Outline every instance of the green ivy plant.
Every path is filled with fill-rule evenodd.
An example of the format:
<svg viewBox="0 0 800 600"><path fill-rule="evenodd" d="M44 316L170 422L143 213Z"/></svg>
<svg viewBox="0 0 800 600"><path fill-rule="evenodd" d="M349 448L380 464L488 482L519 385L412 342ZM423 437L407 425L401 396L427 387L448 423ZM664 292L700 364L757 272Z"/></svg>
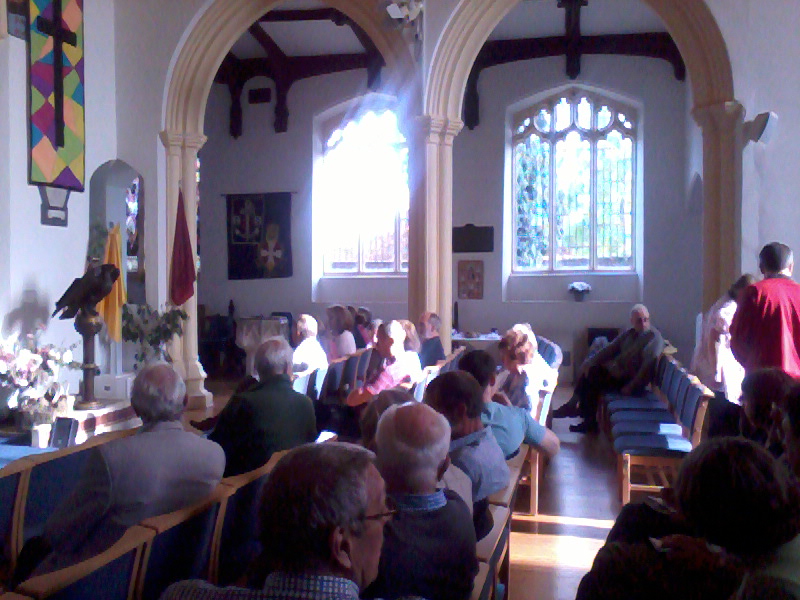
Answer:
<svg viewBox="0 0 800 600"><path fill-rule="evenodd" d="M166 344L176 335L180 336L183 332L183 322L189 318L186 312L178 308L172 308L163 312L153 308L147 304L133 305L125 304L122 310L122 339L139 345L139 350L135 355L137 366L149 360L164 360L168 362L173 362L166 348Z"/></svg>

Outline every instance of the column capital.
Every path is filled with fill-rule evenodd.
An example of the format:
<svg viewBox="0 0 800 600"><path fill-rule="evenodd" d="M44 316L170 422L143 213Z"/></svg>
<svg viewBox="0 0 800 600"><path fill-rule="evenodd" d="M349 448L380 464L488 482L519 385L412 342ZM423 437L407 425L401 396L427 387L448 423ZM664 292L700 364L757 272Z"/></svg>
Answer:
<svg viewBox="0 0 800 600"><path fill-rule="evenodd" d="M204 145L208 139L205 135L197 133L188 133L183 136L183 146L188 149L192 150L196 152L200 150Z"/></svg>
<svg viewBox="0 0 800 600"><path fill-rule="evenodd" d="M696 107L692 110L692 115L699 126L704 129L708 127L717 127L730 130L734 128L743 122L745 114L745 110L742 104L735 100L732 100L716 104Z"/></svg>
<svg viewBox="0 0 800 600"><path fill-rule="evenodd" d="M159 137L162 143L169 154L178 155L180 154L181 148L184 142L184 138L183 134L170 130L165 130L159 133Z"/></svg>
<svg viewBox="0 0 800 600"><path fill-rule="evenodd" d="M446 117L430 115L423 115L415 120L420 131L426 138L428 142L447 145L452 145L453 140L458 133L463 129L464 123L459 119L449 119Z"/></svg>

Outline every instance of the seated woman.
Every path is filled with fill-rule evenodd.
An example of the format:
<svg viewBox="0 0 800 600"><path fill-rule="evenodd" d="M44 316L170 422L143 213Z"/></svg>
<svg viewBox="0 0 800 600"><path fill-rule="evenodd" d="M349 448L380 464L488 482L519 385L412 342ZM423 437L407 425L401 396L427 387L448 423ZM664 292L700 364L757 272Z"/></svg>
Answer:
<svg viewBox="0 0 800 600"><path fill-rule="evenodd" d="M305 314L301 314L296 323L295 332L295 340L297 345L293 353L293 372L305 372L327 367L328 363L326 354L317 338L318 326L316 319L309 315Z"/></svg>
<svg viewBox="0 0 800 600"><path fill-rule="evenodd" d="M743 436L754 441L768 449L775 456L780 456L783 452L783 445L781 439L781 425L778 411L784 407L787 398L795 382L793 378L780 369L774 368L757 369L748 373L742 383L740 427Z"/></svg>
<svg viewBox="0 0 800 600"><path fill-rule="evenodd" d="M368 375L365 385L354 390L346 399L346 404L354 408L365 404L382 391L399 386L409 387L421 379L421 372L418 356L414 353L407 352L404 347L405 333L403 328L399 321L390 321L379 326L373 353L380 357L381 362L377 369Z"/></svg>
<svg viewBox="0 0 800 600"><path fill-rule="evenodd" d="M332 361L346 356L355 353L357 349L354 337L352 333L353 323L352 317L349 312L344 306L338 305L332 305L326 310L326 314L328 323L328 343L326 349L329 361Z"/></svg>
<svg viewBox="0 0 800 600"><path fill-rule="evenodd" d="M538 414L541 391L553 392L559 373L549 366L539 353L535 335L528 324L519 324L508 330L499 343L500 356L504 369L497 377L496 390L501 392L511 405L528 409L534 417ZM503 396L496 399L503 401Z"/></svg>
<svg viewBox="0 0 800 600"><path fill-rule="evenodd" d="M800 490L787 468L756 443L740 438L717 438L704 443L692 452L681 465L674 492L673 519L686 534L672 535L642 543L608 543L598 553L591 570L583 579L578 590L577 600L609 598L694 598L728 600L748 577L765 576L779 580L783 587L800 599Z"/></svg>

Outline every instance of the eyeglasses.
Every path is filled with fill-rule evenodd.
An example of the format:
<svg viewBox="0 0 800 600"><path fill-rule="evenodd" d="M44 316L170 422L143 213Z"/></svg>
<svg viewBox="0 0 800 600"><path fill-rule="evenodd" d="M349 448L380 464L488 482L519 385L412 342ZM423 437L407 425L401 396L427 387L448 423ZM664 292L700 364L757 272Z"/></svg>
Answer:
<svg viewBox="0 0 800 600"><path fill-rule="evenodd" d="M398 512L398 511L393 501L387 496L385 503L387 510L384 512L378 513L371 515L367 515L362 519L367 520L382 520L384 519L389 520L395 516Z"/></svg>

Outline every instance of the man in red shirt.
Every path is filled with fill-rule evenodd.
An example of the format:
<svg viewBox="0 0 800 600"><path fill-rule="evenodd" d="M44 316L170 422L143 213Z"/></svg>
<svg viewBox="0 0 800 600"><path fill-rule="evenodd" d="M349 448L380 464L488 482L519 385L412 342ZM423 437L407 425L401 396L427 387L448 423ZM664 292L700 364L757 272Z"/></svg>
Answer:
<svg viewBox="0 0 800 600"><path fill-rule="evenodd" d="M760 368L775 367L783 370L794 378L800 379L800 285L791 279L794 264L792 250L783 243L774 242L764 246L759 255L759 267L764 276L763 280L750 286L744 290L730 329L731 337L731 348L735 357L748 373Z"/></svg>

